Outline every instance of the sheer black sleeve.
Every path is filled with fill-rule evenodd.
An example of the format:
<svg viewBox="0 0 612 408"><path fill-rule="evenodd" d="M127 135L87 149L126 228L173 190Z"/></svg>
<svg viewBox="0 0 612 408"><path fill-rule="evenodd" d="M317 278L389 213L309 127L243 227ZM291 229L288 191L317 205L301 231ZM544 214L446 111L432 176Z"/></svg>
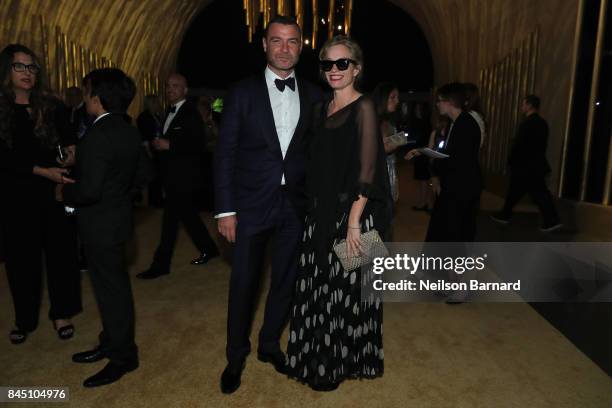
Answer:
<svg viewBox="0 0 612 408"><path fill-rule="evenodd" d="M372 199L381 199L385 198L384 194L385 188L386 166L384 150L379 132L379 126L373 102L369 99L364 97L360 103L357 114L358 143L359 167L357 185L357 194Z"/></svg>

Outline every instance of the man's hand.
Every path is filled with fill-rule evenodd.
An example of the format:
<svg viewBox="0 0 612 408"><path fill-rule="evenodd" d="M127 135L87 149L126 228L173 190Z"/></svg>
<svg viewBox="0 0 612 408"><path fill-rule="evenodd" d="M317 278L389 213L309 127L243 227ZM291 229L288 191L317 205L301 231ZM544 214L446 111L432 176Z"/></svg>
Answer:
<svg viewBox="0 0 612 408"><path fill-rule="evenodd" d="M220 218L217 220L219 233L224 237L225 237L228 242L233 243L235 242L236 236L237 219L236 215L231 215Z"/></svg>
<svg viewBox="0 0 612 408"><path fill-rule="evenodd" d="M159 151L168 150L170 149L170 144L169 140L161 138L155 138L153 142L152 143L154 148Z"/></svg>

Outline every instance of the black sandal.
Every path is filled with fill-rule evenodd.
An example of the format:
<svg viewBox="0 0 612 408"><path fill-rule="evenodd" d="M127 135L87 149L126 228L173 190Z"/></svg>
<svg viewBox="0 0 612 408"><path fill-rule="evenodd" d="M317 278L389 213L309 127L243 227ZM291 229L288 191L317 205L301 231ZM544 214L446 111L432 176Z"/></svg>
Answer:
<svg viewBox="0 0 612 408"><path fill-rule="evenodd" d="M69 324L69 325L58 328L56 330L60 339L65 340L72 338L75 332L73 324Z"/></svg>
<svg viewBox="0 0 612 408"><path fill-rule="evenodd" d="M9 337L10 340L12 344L19 344L24 343L27 338L28 333L26 331L18 329L15 329L10 332Z"/></svg>

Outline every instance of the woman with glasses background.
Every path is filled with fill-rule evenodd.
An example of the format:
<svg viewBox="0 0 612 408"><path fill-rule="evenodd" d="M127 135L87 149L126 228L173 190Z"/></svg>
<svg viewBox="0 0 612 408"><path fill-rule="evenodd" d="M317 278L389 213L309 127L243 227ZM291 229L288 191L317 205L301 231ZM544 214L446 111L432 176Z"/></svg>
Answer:
<svg viewBox="0 0 612 408"><path fill-rule="evenodd" d="M375 228L382 235L388 228L392 206L384 149L374 103L355 88L363 72L363 59L360 47L353 41L342 35L328 41L322 48L319 56L322 75L333 91L333 99L315 107L313 119L309 163L307 167L307 194L309 202L298 275L290 316L289 341L287 351L289 375L319 391L335 390L343 380L353 378L375 378L383 375L382 304L379 299L372 302L361 302L361 269L345 271L332 249L335 244L346 238L349 256L358 256L362 251L361 234Z"/></svg>
<svg viewBox="0 0 612 408"><path fill-rule="evenodd" d="M44 76L38 59L29 48L18 44L10 44L0 54L0 181L3 191L0 207L0 225L5 244L6 270L15 310L15 327L8 337L13 344L23 343L29 333L37 328L41 301L43 258L50 303L49 317L53 322L60 338L65 339L72 337L74 329L70 319L81 311L80 277L77 264L76 235L74 224L69 219L61 202L61 186L66 180L63 176L69 171L64 167L74 162L74 151L64 146L73 144L73 140L65 111L60 102L44 90ZM60 155L65 161L58 160Z"/></svg>

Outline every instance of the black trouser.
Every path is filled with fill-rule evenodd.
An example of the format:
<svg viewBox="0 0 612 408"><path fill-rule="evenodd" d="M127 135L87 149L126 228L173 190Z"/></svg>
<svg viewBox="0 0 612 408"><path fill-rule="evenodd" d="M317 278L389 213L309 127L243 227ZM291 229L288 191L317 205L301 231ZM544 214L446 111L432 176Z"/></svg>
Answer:
<svg viewBox="0 0 612 408"><path fill-rule="evenodd" d="M255 301L261 275L262 264L267 243L272 239L271 252L271 282L267 298L263 324L259 333L259 350L268 353L280 351L280 337L287 321L298 268L298 250L303 231L303 223L288 198L288 193L284 192L265 218L270 221L262 225L254 226L246 226L239 219L230 283L228 311L226 356L230 363L239 362L247 356L251 349L249 338L251 326L255 310Z"/></svg>
<svg viewBox="0 0 612 408"><path fill-rule="evenodd" d="M154 257L153 263L151 268L156 270L167 271L170 269L171 260L174 252L179 227L179 223L183 223L188 234L199 251L207 253L217 253L217 248L200 217L194 201L194 193L167 192L164 208L162 224L161 240Z"/></svg>
<svg viewBox="0 0 612 408"><path fill-rule="evenodd" d="M48 292L50 301L49 319L54 320L70 318L82 311L80 277L77 260L76 226L65 213L63 205L47 197L34 197L18 202L5 202L1 210L2 232L4 241L7 275L15 310L15 325L21 330L32 331L37 328L42 295L42 271L46 270Z"/></svg>
<svg viewBox="0 0 612 408"><path fill-rule="evenodd" d="M162 180L160 175L161 173L159 159L154 152L152 163L154 170L154 176L153 180L149 183L148 188L148 205L156 207L161 207L164 202L163 191L163 187Z"/></svg>
<svg viewBox="0 0 612 408"><path fill-rule="evenodd" d="M126 265L125 256L125 247L124 243L103 245L85 242L84 248L88 260L89 272L94 292L101 316L103 331L100 336L100 346L105 352L110 361L121 364L132 363L138 359L135 341L135 318L133 297L130 279Z"/></svg>
<svg viewBox="0 0 612 408"><path fill-rule="evenodd" d="M448 192L443 189L436 199L428 228L426 239L427 242L470 242L474 241L476 234L476 225L480 199L480 194L459 194Z"/></svg>
<svg viewBox="0 0 612 408"><path fill-rule="evenodd" d="M524 175L515 173L511 173L510 182L504 206L501 212L501 216L509 219L512 215L512 211L514 207L522 198L525 194L529 194L532 200L542 214L543 221L545 226L550 226L558 224L560 220L559 216L555 207L553 198L546 184L545 176L531 175Z"/></svg>

